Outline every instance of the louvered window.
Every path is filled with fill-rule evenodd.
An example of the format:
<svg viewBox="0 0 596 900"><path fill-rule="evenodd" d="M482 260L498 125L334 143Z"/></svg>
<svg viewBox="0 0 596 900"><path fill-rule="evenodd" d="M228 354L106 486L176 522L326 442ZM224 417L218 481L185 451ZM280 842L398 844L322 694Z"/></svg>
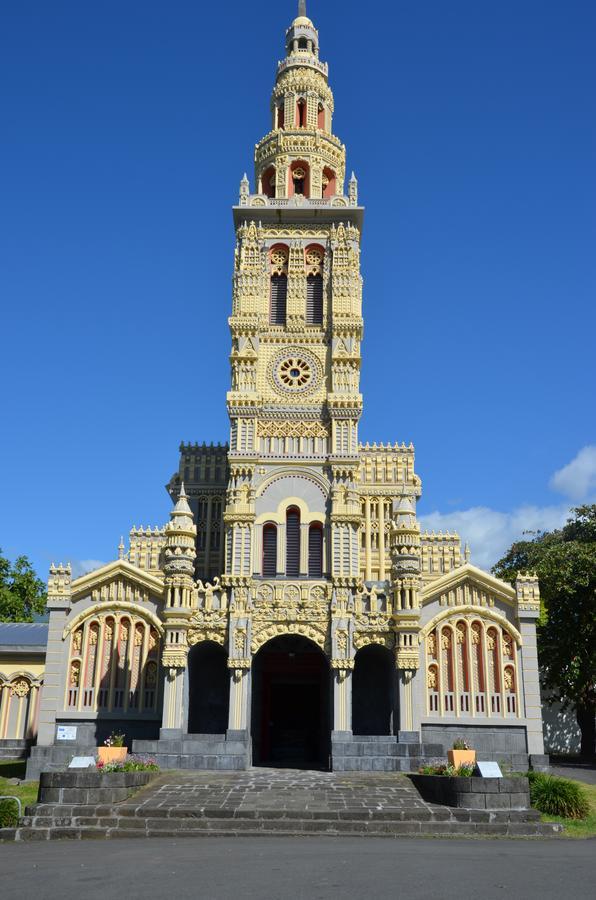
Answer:
<svg viewBox="0 0 596 900"><path fill-rule="evenodd" d="M270 323L276 325L286 325L286 320L287 281L287 276L275 274L271 276L270 313Z"/></svg>
<svg viewBox="0 0 596 900"><path fill-rule="evenodd" d="M264 577L275 577L277 566L277 529L275 525L269 524L264 526L263 531L263 558L262 573Z"/></svg>
<svg viewBox="0 0 596 900"><path fill-rule="evenodd" d="M323 531L319 524L312 524L309 529L308 554L308 573L310 578L322 578L322 572Z"/></svg>
<svg viewBox="0 0 596 900"><path fill-rule="evenodd" d="M321 275L307 275L307 291L306 320L307 324L321 324L323 319L323 284Z"/></svg>
<svg viewBox="0 0 596 900"><path fill-rule="evenodd" d="M300 515L299 510L295 507L291 507L287 510L286 517L286 576L291 577L298 577L300 570Z"/></svg>

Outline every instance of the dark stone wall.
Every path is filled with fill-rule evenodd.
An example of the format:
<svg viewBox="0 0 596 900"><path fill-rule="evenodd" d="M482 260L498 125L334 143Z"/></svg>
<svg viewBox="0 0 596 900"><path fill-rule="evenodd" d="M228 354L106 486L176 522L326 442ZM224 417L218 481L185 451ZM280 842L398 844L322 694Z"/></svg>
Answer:
<svg viewBox="0 0 596 900"><path fill-rule="evenodd" d="M427 775L411 774L410 778L425 801L452 807L493 810L502 809L528 809L530 805L528 778L524 777L514 777L492 778Z"/></svg>

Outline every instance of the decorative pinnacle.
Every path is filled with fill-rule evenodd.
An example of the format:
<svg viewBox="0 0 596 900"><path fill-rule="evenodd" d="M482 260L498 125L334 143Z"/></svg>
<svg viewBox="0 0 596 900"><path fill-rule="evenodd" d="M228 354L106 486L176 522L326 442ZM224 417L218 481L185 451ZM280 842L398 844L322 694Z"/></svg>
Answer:
<svg viewBox="0 0 596 900"><path fill-rule="evenodd" d="M121 536L120 543L118 547L118 558L120 559L124 559L125 553L125 547L124 543L123 536Z"/></svg>
<svg viewBox="0 0 596 900"><path fill-rule="evenodd" d="M464 552L465 560L467 564L469 562L471 553L470 548L468 543L466 541Z"/></svg>
<svg viewBox="0 0 596 900"><path fill-rule="evenodd" d="M298 0L298 16L301 17L307 17L306 6L306 0Z"/></svg>

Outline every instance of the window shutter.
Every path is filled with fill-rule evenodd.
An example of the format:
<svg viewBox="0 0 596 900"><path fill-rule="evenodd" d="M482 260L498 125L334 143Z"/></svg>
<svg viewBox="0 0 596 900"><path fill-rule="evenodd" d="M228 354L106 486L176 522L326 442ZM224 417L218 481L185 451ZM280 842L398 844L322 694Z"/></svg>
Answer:
<svg viewBox="0 0 596 900"><path fill-rule="evenodd" d="M275 525L266 525L263 529L263 560L262 573L264 577L275 577L277 566L277 529Z"/></svg>
<svg viewBox="0 0 596 900"><path fill-rule="evenodd" d="M319 525L311 525L309 529L308 556L308 573L310 578L322 578L322 562L323 530Z"/></svg>
<svg viewBox="0 0 596 900"><path fill-rule="evenodd" d="M298 577L300 570L300 516L299 511L295 508L291 508L287 510L286 519L286 576L291 577Z"/></svg>
<svg viewBox="0 0 596 900"><path fill-rule="evenodd" d="M270 309L270 323L276 325L286 325L286 319L287 281L287 275L271 275L271 282Z"/></svg>
<svg viewBox="0 0 596 900"><path fill-rule="evenodd" d="M323 284L321 275L307 275L307 293L306 320L307 324L321 324L323 319Z"/></svg>

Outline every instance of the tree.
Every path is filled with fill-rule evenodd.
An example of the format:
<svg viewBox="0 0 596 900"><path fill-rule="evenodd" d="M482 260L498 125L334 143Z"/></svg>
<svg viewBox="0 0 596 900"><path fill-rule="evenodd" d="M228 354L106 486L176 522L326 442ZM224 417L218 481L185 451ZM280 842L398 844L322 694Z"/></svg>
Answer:
<svg viewBox="0 0 596 900"><path fill-rule="evenodd" d="M514 584L517 571L533 570L538 574L543 605L537 628L538 650L544 685L552 692L552 699L561 701L563 708L573 707L581 733L581 755L591 758L595 755L596 677L596 503L572 509L573 515L562 529L536 534L529 540L515 542L504 557L491 569L495 575Z"/></svg>
<svg viewBox="0 0 596 900"><path fill-rule="evenodd" d="M45 609L47 596L44 582L38 578L30 562L26 556L18 556L14 563L3 556L0 548L0 621L7 622L32 622L34 614L42 614Z"/></svg>

